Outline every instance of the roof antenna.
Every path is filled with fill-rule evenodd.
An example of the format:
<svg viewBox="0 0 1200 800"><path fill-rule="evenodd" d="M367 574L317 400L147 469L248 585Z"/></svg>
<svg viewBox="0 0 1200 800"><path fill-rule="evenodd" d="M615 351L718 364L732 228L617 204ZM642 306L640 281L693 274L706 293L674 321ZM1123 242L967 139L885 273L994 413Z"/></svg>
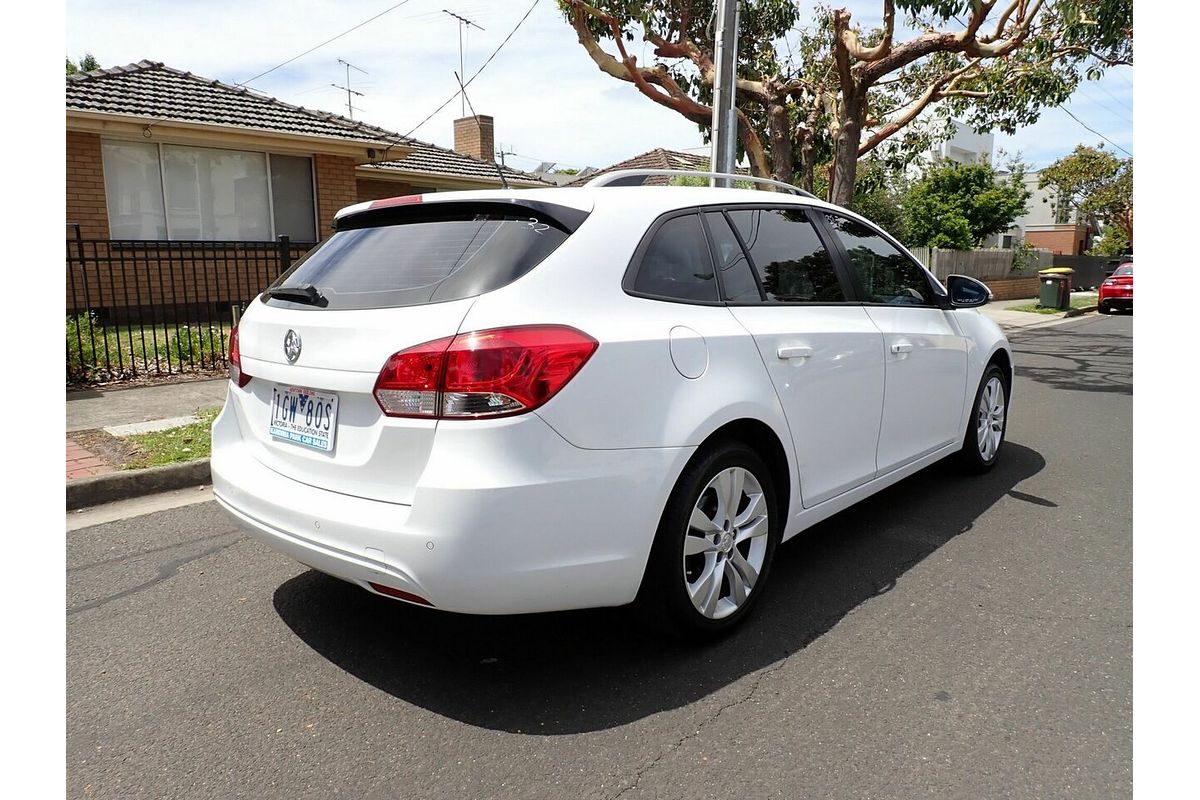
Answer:
<svg viewBox="0 0 1200 800"><path fill-rule="evenodd" d="M466 100L467 105L470 109L474 118L478 121L478 117L465 90L465 87L458 72L454 72L456 79L459 84L461 93ZM498 175L504 189L511 189L499 164L496 164L493 159L492 163L496 166Z"/></svg>

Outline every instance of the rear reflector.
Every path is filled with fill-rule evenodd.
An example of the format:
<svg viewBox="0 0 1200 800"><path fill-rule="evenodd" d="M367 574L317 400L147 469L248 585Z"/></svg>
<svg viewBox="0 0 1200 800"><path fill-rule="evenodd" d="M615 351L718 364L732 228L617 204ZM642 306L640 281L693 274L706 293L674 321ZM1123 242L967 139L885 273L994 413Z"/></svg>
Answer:
<svg viewBox="0 0 1200 800"><path fill-rule="evenodd" d="M368 585L378 593L424 606L433 607L433 604L418 595L398 589L373 582L368 581Z"/></svg>
<svg viewBox="0 0 1200 800"><path fill-rule="evenodd" d="M388 416L438 418L481 418L506 416L527 412L544 404L574 377L599 346L595 340L572 327L552 325L494 329L461 334L412 347L391 356L376 381L374 393L380 407Z"/></svg>

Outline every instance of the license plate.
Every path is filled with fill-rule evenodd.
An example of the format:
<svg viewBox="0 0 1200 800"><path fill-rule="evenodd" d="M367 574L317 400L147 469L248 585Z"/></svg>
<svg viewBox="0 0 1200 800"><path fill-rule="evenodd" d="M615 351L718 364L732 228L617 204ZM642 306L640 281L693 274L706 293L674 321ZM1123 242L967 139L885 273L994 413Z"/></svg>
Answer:
<svg viewBox="0 0 1200 800"><path fill-rule="evenodd" d="M334 443L338 403L337 394L318 392L305 388L274 385L269 432L274 437L321 451L332 451Z"/></svg>

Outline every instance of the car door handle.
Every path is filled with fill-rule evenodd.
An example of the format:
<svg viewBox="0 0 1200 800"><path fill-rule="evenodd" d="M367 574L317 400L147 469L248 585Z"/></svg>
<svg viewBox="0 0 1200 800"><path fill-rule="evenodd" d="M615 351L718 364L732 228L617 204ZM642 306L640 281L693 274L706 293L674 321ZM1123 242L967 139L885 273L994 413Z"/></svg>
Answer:
<svg viewBox="0 0 1200 800"><path fill-rule="evenodd" d="M913 350L913 344L908 342L899 342L891 344L891 353L897 354L908 353Z"/></svg>
<svg viewBox="0 0 1200 800"><path fill-rule="evenodd" d="M777 351L778 358L786 360L793 359L802 359L811 357L813 353L812 347L806 346L788 346L786 347L780 347Z"/></svg>

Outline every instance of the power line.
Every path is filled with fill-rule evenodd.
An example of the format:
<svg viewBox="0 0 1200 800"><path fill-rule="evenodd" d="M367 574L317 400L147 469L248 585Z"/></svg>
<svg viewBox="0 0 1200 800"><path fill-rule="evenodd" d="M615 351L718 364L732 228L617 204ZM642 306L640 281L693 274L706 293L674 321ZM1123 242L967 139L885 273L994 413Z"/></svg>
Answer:
<svg viewBox="0 0 1200 800"><path fill-rule="evenodd" d="M1085 98L1090 101L1096 106L1105 111L1113 115L1122 121L1131 125L1134 123L1122 110L1115 109L1099 97L1083 91L1082 84L1075 89ZM1119 102L1117 107L1121 108Z"/></svg>
<svg viewBox="0 0 1200 800"><path fill-rule="evenodd" d="M399 140L391 142L387 145L396 144L407 138L453 101L491 62L527 19L541 0L535 0L523 16L500 44L485 61L472 75L469 79L462 83L460 89L452 95L419 123L401 136Z"/></svg>
<svg viewBox="0 0 1200 800"><path fill-rule="evenodd" d="M236 84L238 86L245 86L254 81L313 52L318 49L358 29L398 8L407 4L411 0L402 0L383 11L345 31L251 78Z"/></svg>
<svg viewBox="0 0 1200 800"><path fill-rule="evenodd" d="M1099 132L1089 126L1077 117L1068 109L1064 106L1059 106L1059 108L1069 115L1073 119L1087 130L1100 137L1132 158L1133 154Z"/></svg>

